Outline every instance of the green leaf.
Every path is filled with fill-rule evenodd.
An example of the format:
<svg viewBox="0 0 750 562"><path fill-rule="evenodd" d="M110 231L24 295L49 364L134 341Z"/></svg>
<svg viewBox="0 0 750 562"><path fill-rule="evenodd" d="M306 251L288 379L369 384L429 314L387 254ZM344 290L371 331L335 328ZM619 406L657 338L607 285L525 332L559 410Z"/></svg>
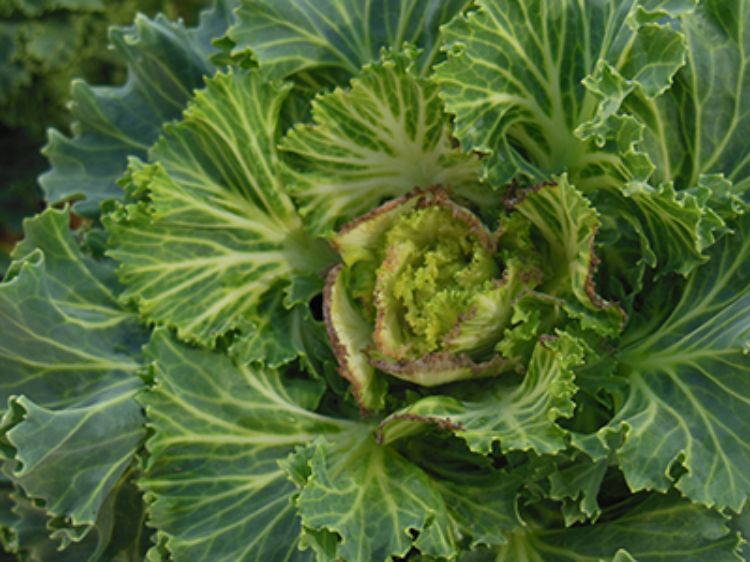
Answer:
<svg viewBox="0 0 750 562"><path fill-rule="evenodd" d="M147 350L154 363L155 387L140 398L154 433L147 443L149 454L146 476L139 481L150 503L150 523L158 529L166 541L166 547L176 560L204 560L235 562L258 560L311 560L310 554L298 552L299 520L290 500L297 490L277 463L289 455L295 446L308 443L318 436L341 432L353 424L313 413L320 395L320 385L311 381L285 378L273 370L236 366L223 354L189 348L177 342L162 329L156 329Z"/></svg>
<svg viewBox="0 0 750 562"><path fill-rule="evenodd" d="M120 562L141 562L148 545L148 531L144 526L145 513L141 495L133 483L127 480L121 480L106 499L96 524L82 541L69 544L64 550L60 550L57 539L61 532L55 529L59 522L50 522L46 512L18 492L12 493L14 524L10 530L13 538L10 550L20 555L22 560L33 562L96 562L100 560L116 560Z"/></svg>
<svg viewBox="0 0 750 562"><path fill-rule="evenodd" d="M426 188L440 184L460 194L465 187L477 192L480 163L476 156L463 154L452 144L448 122L434 84L416 74L413 50L400 54L384 53L380 62L368 65L352 82L349 90L338 90L315 98L312 107L313 124L298 124L284 139L282 145L289 167L291 194L301 202L301 212L310 228L319 233L328 234L344 223L377 207L383 200L401 196L417 187ZM474 199L486 201L479 192Z"/></svg>
<svg viewBox="0 0 750 562"><path fill-rule="evenodd" d="M351 384L351 390L359 405L366 411L379 411L384 407L387 390L387 382L378 374L370 363L365 350L372 344L372 327L357 309L346 289L345 281L346 271L341 266L337 266L329 273L324 304L324 311L328 335L339 366L339 374Z"/></svg>
<svg viewBox="0 0 750 562"><path fill-rule="evenodd" d="M235 44L234 53L250 50L271 78L284 78L301 73L322 74L322 78L342 82L348 76L356 75L367 63L377 60L383 46L399 50L406 41L424 50L419 62L420 72L426 72L439 55L439 27L471 3L467 0L358 0L345 2L341 0L326 0L315 2L308 0L243 0L237 13L238 21L229 31L228 36Z"/></svg>
<svg viewBox="0 0 750 562"><path fill-rule="evenodd" d="M686 276L696 267L706 262L708 258L705 252L727 229L725 223L713 209L712 190L706 186L700 186L691 192L675 190L671 184L665 183L656 189L645 183L632 183L623 192L609 191L592 194L596 209L610 222L604 225L605 236L607 230L621 230L623 222L629 223L637 234L640 245L640 262L652 268L658 268L661 275L674 271Z"/></svg>
<svg viewBox="0 0 750 562"><path fill-rule="evenodd" d="M526 529L518 530L509 537L508 544L491 553L484 549L461 556L461 562L634 562L738 562L738 539L727 527L725 518L721 515L676 497L654 495L649 497L632 500L622 514L593 525L576 526L568 529L552 530L536 527L533 523Z"/></svg>
<svg viewBox="0 0 750 562"><path fill-rule="evenodd" d="M645 126L644 149L655 166L654 182L671 181L679 188L696 187L704 174L722 174L733 183L737 193L746 193L750 187L750 160L744 147L750 128L750 74L746 71L750 60L750 40L743 24L750 19L750 3L746 0L709 0L701 3L692 14L682 16L678 22L687 43L687 64L676 74L673 87L654 100L635 95L626 100L624 110L635 114Z"/></svg>
<svg viewBox="0 0 750 562"><path fill-rule="evenodd" d="M390 448L377 443L369 428L365 428L361 435L353 440L333 442L318 440L308 454L311 473L296 502L305 527L337 532L342 538L338 548L338 556L349 562L368 562L406 555L412 545L411 530L420 533L417 545L423 553L451 557L455 550L454 537L448 524L447 507L442 496L424 472Z"/></svg>
<svg viewBox="0 0 750 562"><path fill-rule="evenodd" d="M599 215L586 198L568 180L564 174L553 184L543 184L520 194L520 201L513 199L513 210L523 216L533 225L533 231L545 241L545 247L542 251L542 259L547 269L544 283L539 290L545 294L568 298L572 314L581 318L583 326L610 336L618 334L624 325L625 318L623 313L615 304L607 302L597 295L593 279L598 260L594 252L595 237L600 225Z"/></svg>
<svg viewBox="0 0 750 562"><path fill-rule="evenodd" d="M603 99L584 87L583 81L591 82L597 67L609 70L615 85L609 85L621 98L637 87L648 96L654 96L668 86L674 73L684 62L685 55L681 35L667 25L638 21L642 11L636 0L575 3L546 0L497 2L477 1L479 9L455 20L444 29L448 60L438 68L436 78L440 84L449 112L456 114L456 134L465 150L476 150L488 154L487 173L494 182L505 183L516 174L513 155L519 148L544 175L569 171L577 185L580 175L596 185L603 183L602 175L627 176L627 165L598 142L578 138L575 129L602 113L611 114L619 107L612 93ZM598 94L606 86L600 83Z"/></svg>
<svg viewBox="0 0 750 562"><path fill-rule="evenodd" d="M460 400L449 396L433 396L421 399L386 418L380 425L381 439L387 443L421 430L424 424L435 424L451 431L466 441L472 451L487 454L492 451L494 442L498 442L502 451L533 450L539 453L554 453L564 448L566 431L556 423L557 418L571 417L574 407L572 399L575 390L573 370L583 360L581 345L577 340L565 334L554 337L546 337L536 345L522 384L513 386L500 379L489 388L476 392L474 396Z"/></svg>
<svg viewBox="0 0 750 562"><path fill-rule="evenodd" d="M593 461L585 455L579 455L570 462L562 464L549 475L550 487L549 498L564 501L562 509L566 527L590 519L595 523L601 512L598 497L609 464L607 459Z"/></svg>
<svg viewBox="0 0 750 562"><path fill-rule="evenodd" d="M324 353L328 346L324 336L324 328L312 319L309 309L301 305L297 305L288 310L282 302L285 296L278 290L265 300L259 308L259 318L244 336L236 338L229 350L230 356L240 363L252 363L261 362L275 369L290 362L301 356L314 372L320 373L321 364L312 365L310 361L315 362L320 359L326 360Z"/></svg>
<svg viewBox="0 0 750 562"><path fill-rule="evenodd" d="M87 534L98 521L99 513L105 509L105 502L130 463L145 434L141 410L133 399L140 386L134 379L130 389L113 389L110 393L92 397L96 402L89 406L71 407L58 411L40 407L25 397L12 398L10 403L18 412L7 414L4 425L17 424L4 435L16 451L12 465L15 469L6 471L30 496L44 500L45 512L56 517L68 517L74 527L86 526L81 530L74 530L69 534L76 541ZM60 475L60 466L66 467L66 474Z"/></svg>
<svg viewBox="0 0 750 562"><path fill-rule="evenodd" d="M264 81L257 71L239 71L215 75L187 108L183 122L165 127L165 135L151 152L152 165L133 163L124 184L133 198L147 195L147 199L118 207L104 220L110 235L110 254L122 264L117 273L127 288L122 298L135 300L144 318L176 328L181 338L210 346L220 336L237 329L241 334L253 329L259 306L270 289L280 290L296 275L319 275L330 265L331 255L326 245L306 234L280 179L276 152L278 113L290 87Z"/></svg>
<svg viewBox="0 0 750 562"><path fill-rule="evenodd" d="M740 555L742 560L746 562L750 559L750 542L747 541L750 537L750 506L746 506L742 513L741 513L733 519L732 526L733 529L738 531L744 542L741 549Z"/></svg>
<svg viewBox="0 0 750 562"><path fill-rule="evenodd" d="M537 0L531 3L516 1L502 3L479 2L480 10L458 18L446 28L446 45L450 48L448 61L439 67L436 74L448 111L456 115L456 135L465 150L476 150L488 155L485 172L493 183L502 184L524 174L534 183L547 180L551 174L567 172L573 184L588 195L613 198L644 234L642 253L652 252L664 269L686 273L706 259L702 251L714 241L714 231L721 231L723 224L701 195L687 194L676 197L670 185L660 185L667 178L654 170L653 148L664 151L671 145L665 136L657 144L649 137L642 118L622 113L640 113L628 100L647 105L672 84L673 77L686 59L683 33L660 21L664 13L680 12L685 6L649 2L650 13L635 0L578 3ZM658 116L648 122L662 134L682 129L681 117L687 110L672 110L673 120L667 124ZM676 187L694 187L698 183L685 185L675 181ZM520 34L519 29L537 30Z"/></svg>
<svg viewBox="0 0 750 562"><path fill-rule="evenodd" d="M126 169L128 156L145 157L148 149L156 140L163 123L179 117L194 89L202 85L203 76L214 74L215 68L208 60L215 50L210 44L211 39L222 34L232 19L231 12L232 0L218 0L215 9L205 13L198 28L186 30L182 23L172 23L162 16L152 20L140 15L132 28L112 28L110 38L120 58L128 63L128 79L122 87L93 87L79 80L72 84L74 135L70 138L55 130L51 131L48 144L44 151L52 168L40 178L48 202L54 203L71 199L85 199L75 205L76 212L92 216L98 214L100 202L122 196L116 181Z"/></svg>
<svg viewBox="0 0 750 562"><path fill-rule="evenodd" d="M709 262L689 276L681 290L675 291L674 280L668 280L642 297L648 306L625 334L619 356L620 372L630 384L628 396L610 424L598 433L603 444L610 433L623 431L624 441L616 450L618 461L632 489L667 490L673 483L669 468L679 464L687 471L677 479L675 486L687 497L710 506L740 510L750 494L750 478L746 469L750 461L750 369L746 358L750 339L750 216L741 218L734 235L725 237L715 248Z"/></svg>
<svg viewBox="0 0 750 562"><path fill-rule="evenodd" d="M500 545L506 543L508 534L524 525L518 510L518 499L522 491L525 479L529 477L528 465L500 470L493 468L490 458L469 452L462 441L450 435L433 433L424 435L400 444L405 451L405 455L427 473L435 487L443 497L452 525L471 548L481 545Z"/></svg>
<svg viewBox="0 0 750 562"><path fill-rule="evenodd" d="M4 419L3 435L14 448L10 474L32 497L43 499L49 515L69 518L71 525L82 527L80 537L89 531L109 494L130 463L144 435L142 414L133 398L142 386L137 376L139 348L145 338L135 316L121 308L107 284L114 281L112 265L85 257L68 229L69 212L51 209L26 224L27 237L14 254L19 260L12 266L9 279L0 286L0 322L8 327L0 344L0 400L11 407Z"/></svg>

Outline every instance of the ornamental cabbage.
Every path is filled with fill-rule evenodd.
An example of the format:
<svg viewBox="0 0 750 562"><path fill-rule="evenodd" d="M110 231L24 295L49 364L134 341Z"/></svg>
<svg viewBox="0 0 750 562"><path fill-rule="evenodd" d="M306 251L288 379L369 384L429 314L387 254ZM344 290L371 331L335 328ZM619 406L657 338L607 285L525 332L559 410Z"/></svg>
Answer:
<svg viewBox="0 0 750 562"><path fill-rule="evenodd" d="M24 560L281 561L727 562L747 559L750 446L750 155L749 0L218 0L196 27L140 16L133 27L112 31L115 50L128 64L128 80L120 87L73 86L74 135L51 131L45 153L52 168L39 179L51 206L28 222L0 291L0 388L2 392L2 537L4 548ZM88 219L70 229L73 214Z"/></svg>

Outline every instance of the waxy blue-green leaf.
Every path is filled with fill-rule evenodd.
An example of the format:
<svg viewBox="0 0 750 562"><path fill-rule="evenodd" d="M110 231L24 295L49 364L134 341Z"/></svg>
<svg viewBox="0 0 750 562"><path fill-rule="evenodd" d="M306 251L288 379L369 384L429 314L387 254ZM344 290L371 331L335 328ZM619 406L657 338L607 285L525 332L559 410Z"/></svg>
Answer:
<svg viewBox="0 0 750 562"><path fill-rule="evenodd" d="M633 500L620 515L594 525L585 525L556 530L543 528L530 521L529 526L511 534L507 544L494 551L480 550L460 556L459 562L741 562L738 554L739 538L729 530L724 516L684 500L674 494L669 496L654 495L650 497Z"/></svg>
<svg viewBox="0 0 750 562"><path fill-rule="evenodd" d="M406 41L423 50L418 64L419 72L427 72L440 54L439 27L470 4L468 0L243 0L237 12L238 22L229 29L228 37L235 43L233 52L238 53L248 50L271 78L287 78L296 74L309 75L315 81L341 83L349 77L357 74L367 64L378 59L382 48L400 49Z"/></svg>
<svg viewBox="0 0 750 562"><path fill-rule="evenodd" d="M49 143L44 150L52 169L42 176L40 182L50 203L84 198L75 205L76 212L87 215L97 215L102 201L123 196L115 181L125 172L129 156L145 157L150 146L157 140L162 124L180 116L194 89L203 86L203 75L211 75L217 70L209 59L216 50L211 45L211 40L221 35L234 19L231 12L235 0L217 0L215 8L203 14L199 27L187 31L182 23L174 23L161 16L153 20L140 15L131 28L112 28L110 37L117 53L128 66L128 79L123 86L93 87L80 80L73 82L72 101L73 137L68 137L55 129L50 132Z"/></svg>
<svg viewBox="0 0 750 562"><path fill-rule="evenodd" d="M289 171L288 188L301 205L301 212L307 225L316 232L327 234L351 219L375 208L384 200L401 196L417 187L426 188L441 184L461 195L465 189L469 197L491 204L478 185L480 162L476 156L464 154L452 144L448 123L435 84L416 75L413 50L397 55L385 52L381 61L366 66L351 83L350 90L339 89L316 98L312 105L313 124L298 124L284 139L282 145Z"/></svg>
<svg viewBox="0 0 750 562"><path fill-rule="evenodd" d="M144 435L142 414L133 396L141 389L141 379L135 374L139 367L139 351L144 335L135 315L119 307L115 293L118 287L111 263L97 262L83 254L68 228L69 212L51 209L26 223L26 240L17 248L9 279L0 286L0 322L7 327L0 343L0 401L11 406L4 418L3 436L13 449L6 471L31 497L43 500L48 515L67 518L72 527L71 538L78 541L97 521L98 512L130 463Z"/></svg>
<svg viewBox="0 0 750 562"><path fill-rule="evenodd" d="M688 498L707 505L740 510L750 494L750 476L746 468L750 463L750 367L746 354L750 345L750 215L736 225L736 232L719 242L706 265L694 271L677 293L673 287L674 280L668 280L642 297L646 305L641 317L635 318L631 329L624 334L622 348L618 354L620 374L629 382L629 392L624 403L608 426L598 433L603 444L611 432L623 432L624 442L616 449L617 459L632 489L667 490L673 483L669 470L675 463L687 469L674 484Z"/></svg>
<svg viewBox="0 0 750 562"><path fill-rule="evenodd" d="M313 412L320 397L321 385L311 381L286 378L273 370L235 366L225 354L189 348L178 342L163 329L156 329L147 352L153 360L154 388L140 398L154 433L147 443L149 454L146 475L139 481L150 503L150 521L162 534L166 547L176 562L199 560L238 562L262 560L285 561L312 560L311 553L298 551L299 520L291 501L297 490L278 463L290 454L295 446L307 444L320 435L334 435L348 429L353 423L323 416Z"/></svg>
<svg viewBox="0 0 750 562"><path fill-rule="evenodd" d="M522 382L514 386L500 379L490 388L477 392L475 397L458 399L439 395L423 398L391 415L382 422L380 428L382 440L387 443L421 431L425 424L436 424L464 439L472 451L487 454L492 451L494 443L498 443L502 451L533 450L539 453L554 453L564 448L566 431L556 423L556 419L570 417L575 407L572 398L576 390L573 370L583 359L581 344L574 338L565 334L554 337L548 337L537 343Z"/></svg>
<svg viewBox="0 0 750 562"><path fill-rule="evenodd" d="M150 153L153 165L134 163L124 182L132 198L148 197L116 208L104 221L110 234L110 255L122 263L117 273L127 288L122 298L135 300L144 318L176 328L180 338L211 346L216 338L232 330L250 331L259 306L270 289L281 290L297 275L322 275L332 258L326 244L309 236L283 187L276 150L279 112L290 86L265 81L257 71L237 71L213 76L190 104L181 123L167 126L163 137Z"/></svg>

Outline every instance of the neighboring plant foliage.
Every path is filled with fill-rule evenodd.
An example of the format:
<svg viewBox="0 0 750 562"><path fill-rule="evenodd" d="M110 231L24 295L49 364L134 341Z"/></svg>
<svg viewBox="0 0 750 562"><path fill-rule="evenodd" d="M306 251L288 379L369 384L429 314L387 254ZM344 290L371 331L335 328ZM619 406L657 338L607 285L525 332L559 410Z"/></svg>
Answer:
<svg viewBox="0 0 750 562"><path fill-rule="evenodd" d="M73 135L52 131L45 153L52 167L40 180L51 207L28 221L0 291L0 388L2 392L0 518L4 548L25 561L268 561L725 562L746 560L750 487L750 130L750 0L219 0L192 29L163 18L138 17L133 27L111 32L116 55L128 65L124 86L73 85Z"/></svg>

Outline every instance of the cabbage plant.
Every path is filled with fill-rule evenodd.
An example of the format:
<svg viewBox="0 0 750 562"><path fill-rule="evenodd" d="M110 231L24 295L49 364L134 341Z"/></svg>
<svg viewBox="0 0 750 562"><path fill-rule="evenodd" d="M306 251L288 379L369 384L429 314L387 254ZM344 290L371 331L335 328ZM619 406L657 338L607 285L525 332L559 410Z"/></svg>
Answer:
<svg viewBox="0 0 750 562"><path fill-rule="evenodd" d="M160 17L112 31L113 45L130 69L125 85L109 87L73 86L74 135L51 132L45 153L52 167L40 180L51 207L29 221L0 290L3 488L2 535L5 548L26 560L272 561L723 562L747 560L750 430L750 214L746 213L750 178L750 0L220 0L193 30ZM71 230L71 213L88 218Z"/></svg>

